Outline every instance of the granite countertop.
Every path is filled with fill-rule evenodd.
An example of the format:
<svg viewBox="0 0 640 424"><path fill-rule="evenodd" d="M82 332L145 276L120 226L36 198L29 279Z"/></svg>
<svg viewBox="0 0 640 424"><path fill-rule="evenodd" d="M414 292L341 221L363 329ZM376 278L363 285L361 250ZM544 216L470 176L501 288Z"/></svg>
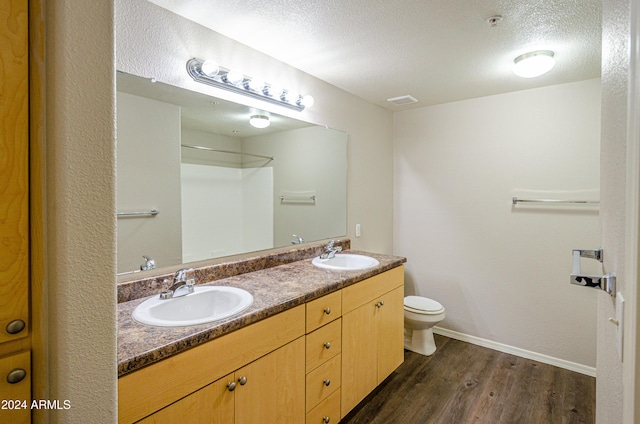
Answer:
<svg viewBox="0 0 640 424"><path fill-rule="evenodd" d="M375 267L357 271L338 271L319 268L311 264L311 259L304 259L266 269L254 271L217 280L203 285L221 285L242 288L253 295L254 301L251 307L241 313L225 319L209 323L184 327L157 327L141 324L133 320L132 311L147 298L142 298L118 303L118 377L123 376L175 354L211 340L319 297L401 265L407 260L401 257L349 250L343 253L358 253L376 258L381 263Z"/></svg>

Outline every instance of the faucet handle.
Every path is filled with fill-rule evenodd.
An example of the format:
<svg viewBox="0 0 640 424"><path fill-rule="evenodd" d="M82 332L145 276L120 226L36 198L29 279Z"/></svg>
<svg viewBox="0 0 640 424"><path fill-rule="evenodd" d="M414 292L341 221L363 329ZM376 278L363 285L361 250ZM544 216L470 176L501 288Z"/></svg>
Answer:
<svg viewBox="0 0 640 424"><path fill-rule="evenodd" d="M146 255L143 255L143 259L145 260L145 264L140 265L140 270L146 270L155 269L156 267L156 262L150 257Z"/></svg>
<svg viewBox="0 0 640 424"><path fill-rule="evenodd" d="M194 270L192 269L194 268L183 268L176 271L174 278L174 282L182 281L186 281L187 279L187 273Z"/></svg>

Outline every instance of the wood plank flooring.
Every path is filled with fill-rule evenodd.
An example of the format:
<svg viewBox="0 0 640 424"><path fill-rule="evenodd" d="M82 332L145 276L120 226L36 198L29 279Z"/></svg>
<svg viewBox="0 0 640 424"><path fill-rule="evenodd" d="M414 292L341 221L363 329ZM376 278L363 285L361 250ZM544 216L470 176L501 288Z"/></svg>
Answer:
<svg viewBox="0 0 640 424"><path fill-rule="evenodd" d="M399 424L562 424L595 423L595 378L519 357L436 335L437 352L428 357L405 350L405 362L343 420L342 424L370 423Z"/></svg>

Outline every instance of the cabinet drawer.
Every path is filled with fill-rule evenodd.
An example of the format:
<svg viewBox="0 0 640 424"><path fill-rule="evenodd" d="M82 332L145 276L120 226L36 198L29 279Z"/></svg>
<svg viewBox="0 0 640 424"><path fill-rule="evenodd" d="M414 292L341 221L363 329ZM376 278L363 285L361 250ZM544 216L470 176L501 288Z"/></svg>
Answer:
<svg viewBox="0 0 640 424"><path fill-rule="evenodd" d="M309 411L321 401L337 390L341 385L341 355L337 355L307 374L306 379L306 399L307 411Z"/></svg>
<svg viewBox="0 0 640 424"><path fill-rule="evenodd" d="M306 424L316 424L337 423L340 418L340 389L338 389L310 411L306 414Z"/></svg>
<svg viewBox="0 0 640 424"><path fill-rule="evenodd" d="M342 339L341 334L342 333L341 318L311 333L306 336L306 371L309 372L330 358L341 352Z"/></svg>
<svg viewBox="0 0 640 424"><path fill-rule="evenodd" d="M342 299L340 290L306 303L306 332L309 333L322 326L336 319L341 316Z"/></svg>
<svg viewBox="0 0 640 424"><path fill-rule="evenodd" d="M0 422L17 424L22 423L30 423L31 411L30 413L31 399L31 381L30 352L28 351L0 358L0 400L10 403L3 405L7 408L0 409ZM8 382L10 373L14 377L19 373L15 370L23 370L27 372L22 380L14 382L13 384Z"/></svg>
<svg viewBox="0 0 640 424"><path fill-rule="evenodd" d="M385 294L398 287L403 286L404 282L404 267L400 266L367 279L363 281L344 288L342 291L342 313L345 314L352 310Z"/></svg>

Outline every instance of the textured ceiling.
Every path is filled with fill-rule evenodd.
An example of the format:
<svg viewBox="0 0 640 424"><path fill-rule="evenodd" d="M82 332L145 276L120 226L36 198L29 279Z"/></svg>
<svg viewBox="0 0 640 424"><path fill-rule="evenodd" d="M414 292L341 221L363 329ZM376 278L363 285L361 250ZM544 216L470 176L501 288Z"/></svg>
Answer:
<svg viewBox="0 0 640 424"><path fill-rule="evenodd" d="M601 38L601 0L348 0L189 0L149 0L158 5L293 66L357 96L391 110L398 110L593 78L600 77ZM549 74L533 79L521 79L511 72L513 59L520 54L537 49L554 50L557 64ZM385 99L405 95L414 96L420 102L407 106L395 106ZM493 15L503 15L503 20L493 27L485 21Z"/></svg>

